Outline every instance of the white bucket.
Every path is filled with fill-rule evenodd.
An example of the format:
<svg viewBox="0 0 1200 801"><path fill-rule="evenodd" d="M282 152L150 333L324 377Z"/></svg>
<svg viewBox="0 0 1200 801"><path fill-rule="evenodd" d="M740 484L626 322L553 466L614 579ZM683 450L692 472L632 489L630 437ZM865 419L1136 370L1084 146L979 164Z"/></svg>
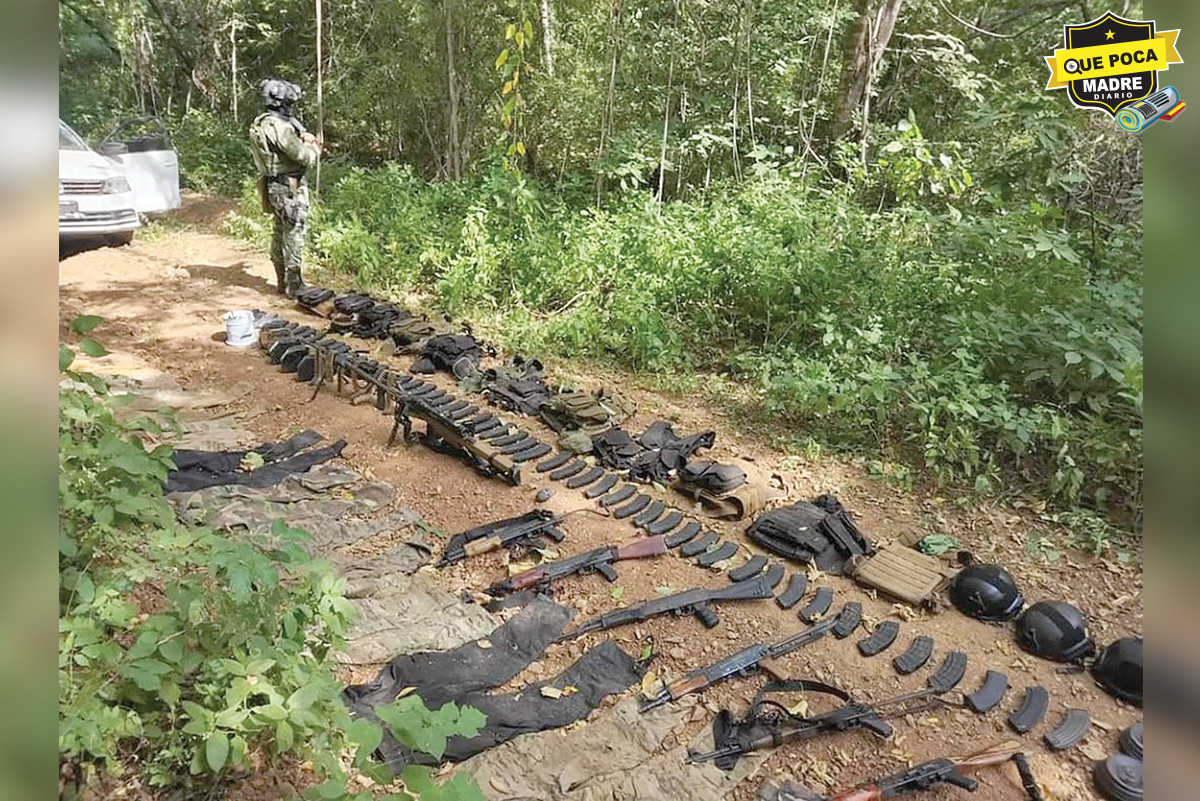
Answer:
<svg viewBox="0 0 1200 801"><path fill-rule="evenodd" d="M226 344L236 347L248 347L256 343L256 338L253 312L249 310L233 310L226 313L223 318L226 326Z"/></svg>

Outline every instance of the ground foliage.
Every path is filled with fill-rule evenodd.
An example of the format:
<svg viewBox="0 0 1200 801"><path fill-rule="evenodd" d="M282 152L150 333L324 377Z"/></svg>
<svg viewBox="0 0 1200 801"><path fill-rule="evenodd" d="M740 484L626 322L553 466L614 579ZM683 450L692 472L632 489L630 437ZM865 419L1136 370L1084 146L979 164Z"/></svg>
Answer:
<svg viewBox="0 0 1200 801"><path fill-rule="evenodd" d="M94 133L131 109L169 116L189 183L235 194L250 166L241 134L256 111L254 84L266 73L297 80L310 92L303 111L311 128L321 122L329 141L313 228L317 256L371 286L429 287L451 311L496 319L513 347L612 361L664 375L718 373L762 387L756 413L821 442L916 468L939 483L985 493L1032 494L1063 509L1084 508L1140 532L1142 415L1141 142L1046 91L1043 56L1061 42L1062 24L1082 21L1078 2L907 0L872 72L868 103L855 109L848 133L830 133L852 63L848 43L858 16L875 14L875 0L769 3L732 0L644 0L637 2L411 0L325 4L325 108L314 106L315 29L311 3L298 0L62 0L62 101L66 119ZM261 219L247 213L231 223L240 234L262 236ZM1119 11L1140 17L1139 2Z"/></svg>
<svg viewBox="0 0 1200 801"><path fill-rule="evenodd" d="M60 468L59 743L65 797L74 797L77 789L114 782L133 772L149 788L184 788L196 798L269 766L309 759L322 782L308 791L311 798L365 800L375 795L347 790L348 776L358 773L388 783L392 774L373 757L384 733L379 724L349 718L329 658L348 630L354 610L342 593L343 584L326 564L312 560L301 547L306 533L277 523L270 537L232 537L210 529L179 524L160 489L173 462L169 446L146 449L142 440L163 433L158 421L129 414L95 376L71 370L76 351L65 344L60 350L60 369L67 382L59 397ZM396 738L415 749L440 758L449 734L474 734L485 721L477 710L448 704L432 712L414 695L380 711L380 718ZM396 800L416 797L426 801L482 799L477 787L464 777L436 784L428 768L412 767L402 774L408 791L385 796ZM94 316L74 320L79 350L96 357L105 349L86 335L100 320Z"/></svg>

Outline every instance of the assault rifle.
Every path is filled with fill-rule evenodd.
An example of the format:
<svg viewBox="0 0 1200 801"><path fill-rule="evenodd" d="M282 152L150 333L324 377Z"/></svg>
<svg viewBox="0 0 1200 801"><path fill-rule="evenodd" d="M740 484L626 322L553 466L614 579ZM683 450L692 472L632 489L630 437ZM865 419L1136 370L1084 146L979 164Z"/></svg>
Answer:
<svg viewBox="0 0 1200 801"><path fill-rule="evenodd" d="M560 543L565 535L556 527L563 520L547 510L535 510L520 516L487 524L455 535L448 541L436 566L440 568L463 560L468 557L488 552L511 545L526 544L544 537Z"/></svg>
<svg viewBox="0 0 1200 801"><path fill-rule="evenodd" d="M817 681L797 680L770 684L760 690L748 717L731 725L728 734L715 750L698 754L689 754L686 761L690 763L717 761L720 767L730 770L741 754L786 743L809 739L826 733L866 728L882 738L892 734L892 727L886 720L933 708L942 704L940 688L930 688L875 703L854 702L845 691ZM763 694L780 690L808 690L832 695L844 701L844 705L829 712L809 717L795 716L785 712L764 712ZM765 702L774 707L780 706L773 702Z"/></svg>
<svg viewBox="0 0 1200 801"><path fill-rule="evenodd" d="M418 397L404 396L395 406L395 420L388 444L393 445L401 428L406 442L417 440L433 450L457 456L465 461L486 477L498 476L514 486L520 484L520 469L516 463L493 446L476 438L466 427L442 414ZM417 433L412 430L412 417L423 420L426 424L424 432Z"/></svg>
<svg viewBox="0 0 1200 801"><path fill-rule="evenodd" d="M558 637L556 642L568 640L592 631L605 630L630 623L638 622L657 616L670 613L678 615L695 614L706 628L712 628L721 621L712 606L714 602L762 599L772 597L772 589L765 581L765 576L737 583L727 587L713 590L697 589L685 591L600 615L582 623Z"/></svg>
<svg viewBox="0 0 1200 801"><path fill-rule="evenodd" d="M1033 801L1042 801L1042 795L1021 752L1021 743L1016 740L1007 740L966 757L933 759L875 782L867 783L826 798L813 793L810 789L792 782L786 783L780 796L799 801L879 801L898 797L912 792L928 790L943 784L950 784L974 793L979 783L965 774L986 766L997 765L1013 760L1017 764L1025 790Z"/></svg>
<svg viewBox="0 0 1200 801"><path fill-rule="evenodd" d="M576 574L599 573L608 581L614 581L619 577L612 564L621 560L647 558L665 554L667 550L663 535L647 538L623 545L607 545L573 556L544 564L494 583L484 591L497 598L513 592L544 587L557 580Z"/></svg>
<svg viewBox="0 0 1200 801"><path fill-rule="evenodd" d="M762 668L771 671L770 662L821 638L837 623L837 617L830 617L776 643L758 643L728 656L712 665L691 671L681 680L664 686L656 696L642 705L640 711L645 712L694 692L698 692L725 679L736 676L748 676Z"/></svg>

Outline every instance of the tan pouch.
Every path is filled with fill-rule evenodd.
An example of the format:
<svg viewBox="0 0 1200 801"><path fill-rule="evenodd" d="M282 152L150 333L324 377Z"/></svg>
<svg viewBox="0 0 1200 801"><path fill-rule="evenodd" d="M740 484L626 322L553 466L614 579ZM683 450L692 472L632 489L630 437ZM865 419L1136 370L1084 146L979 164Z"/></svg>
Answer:
<svg viewBox="0 0 1200 801"><path fill-rule="evenodd" d="M934 595L947 584L954 571L937 558L900 545L890 545L879 549L874 554L850 560L845 572L861 584L878 590L886 595L916 606L934 606Z"/></svg>

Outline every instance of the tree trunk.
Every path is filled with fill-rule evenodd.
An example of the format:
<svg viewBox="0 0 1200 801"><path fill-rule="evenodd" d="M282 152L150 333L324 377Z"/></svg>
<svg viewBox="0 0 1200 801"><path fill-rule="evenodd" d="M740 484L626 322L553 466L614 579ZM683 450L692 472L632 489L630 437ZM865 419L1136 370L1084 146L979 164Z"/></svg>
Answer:
<svg viewBox="0 0 1200 801"><path fill-rule="evenodd" d="M236 18L231 20L230 25L231 65L231 94L232 115L235 122L239 119L238 110L238 93L237 76L238 72L236 30L237 22Z"/></svg>
<svg viewBox="0 0 1200 801"><path fill-rule="evenodd" d="M870 0L856 0L857 17L846 38L843 50L843 69L841 83L830 134L831 143L839 140L849 131L855 110L862 109L871 89L872 75L890 40L904 0L883 0L877 12L873 13Z"/></svg>
<svg viewBox="0 0 1200 801"><path fill-rule="evenodd" d="M454 25L451 4L448 0L444 5L447 60L448 98L448 146L446 158L447 171L452 179L461 179L461 157L459 123L459 101L458 86L455 65Z"/></svg>
<svg viewBox="0 0 1200 801"><path fill-rule="evenodd" d="M554 46L553 16L549 0L540 0L540 10L545 68L548 76L554 77L555 73Z"/></svg>
<svg viewBox="0 0 1200 801"><path fill-rule="evenodd" d="M849 129L854 111L860 107L870 66L870 0L856 0L856 16L843 44L843 66L841 83L830 134L831 143L841 139Z"/></svg>

